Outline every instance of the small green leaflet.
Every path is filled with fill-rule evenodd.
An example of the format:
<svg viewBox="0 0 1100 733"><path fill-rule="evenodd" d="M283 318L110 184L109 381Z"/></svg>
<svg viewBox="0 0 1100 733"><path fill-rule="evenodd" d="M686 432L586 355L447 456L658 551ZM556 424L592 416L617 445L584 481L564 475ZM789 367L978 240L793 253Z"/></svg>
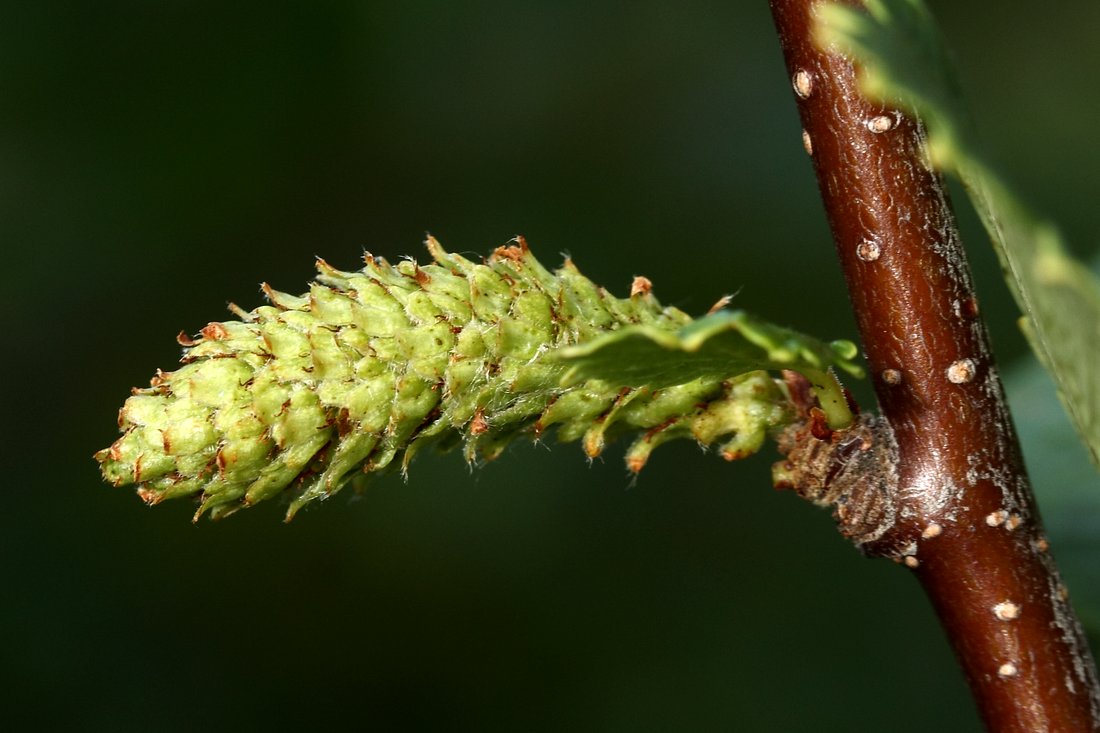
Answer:
<svg viewBox="0 0 1100 733"><path fill-rule="evenodd" d="M676 331L641 325L623 328L578 345L562 349L558 355L570 365L562 384L571 385L591 378L628 386L658 389L688 380L728 376L758 370L775 371L785 369L801 372L811 380L833 427L845 427L850 417L843 395L834 377L826 373L833 366L859 377L863 371L853 360L859 350L851 341L834 341L828 344L792 330L771 324L742 311L719 311L703 317Z"/></svg>
<svg viewBox="0 0 1100 733"><path fill-rule="evenodd" d="M944 46L928 10L921 0L866 0L866 12L839 3L820 8L818 38L824 46L836 45L863 64L861 81L867 96L918 114L927 124L929 156L934 165L962 181L994 244L1009 285L1024 315L1020 324L1039 359L1054 379L1059 395L1095 465L1100 468L1100 326L1100 283L1087 267L1068 254L1055 227L1031 212L989 165L974 142L976 136L964 108Z"/></svg>

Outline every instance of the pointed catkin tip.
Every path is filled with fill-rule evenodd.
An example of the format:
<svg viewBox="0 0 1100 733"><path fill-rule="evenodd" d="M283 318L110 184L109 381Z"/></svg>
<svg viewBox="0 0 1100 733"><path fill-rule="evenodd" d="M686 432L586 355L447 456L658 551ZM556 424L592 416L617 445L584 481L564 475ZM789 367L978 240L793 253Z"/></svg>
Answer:
<svg viewBox="0 0 1100 733"><path fill-rule="evenodd" d="M203 338L212 341L219 341L225 339L230 335L224 323L218 322L211 322L200 331Z"/></svg>
<svg viewBox="0 0 1100 733"><path fill-rule="evenodd" d="M154 506L161 500L160 495L150 489L141 488L136 491L139 498L148 506Z"/></svg>
<svg viewBox="0 0 1100 733"><path fill-rule="evenodd" d="M583 450L588 458L595 459L601 455L605 446L605 440L602 430L590 430L584 437L582 441Z"/></svg>
<svg viewBox="0 0 1100 733"><path fill-rule="evenodd" d="M652 290L652 282L647 278L643 276L635 276L632 282L630 293L630 297L649 295Z"/></svg>
<svg viewBox="0 0 1100 733"><path fill-rule="evenodd" d="M490 424L485 418L483 409L479 408L475 413L473 418L470 422L468 428L469 434L474 437L482 435L490 430Z"/></svg>
<svg viewBox="0 0 1100 733"><path fill-rule="evenodd" d="M724 295L713 304L707 312L708 316L724 309L733 300L733 296L729 295Z"/></svg>
<svg viewBox="0 0 1100 733"><path fill-rule="evenodd" d="M227 310L238 318L243 322L251 322L254 320L254 316L240 307L235 303L230 301L226 304Z"/></svg>
<svg viewBox="0 0 1100 733"><path fill-rule="evenodd" d="M427 233L424 245L434 261L442 263L447 254L438 239L429 233Z"/></svg>

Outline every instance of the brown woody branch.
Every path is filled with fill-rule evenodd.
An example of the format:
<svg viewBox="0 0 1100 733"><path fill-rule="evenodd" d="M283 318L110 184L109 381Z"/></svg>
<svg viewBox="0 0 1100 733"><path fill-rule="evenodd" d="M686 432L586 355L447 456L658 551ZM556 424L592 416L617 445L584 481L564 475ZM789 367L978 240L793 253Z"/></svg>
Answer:
<svg viewBox="0 0 1100 733"><path fill-rule="evenodd" d="M1100 731L1100 698L1093 661L1052 560L1023 464L943 181L927 166L921 122L861 97L852 63L837 53L822 51L812 41L814 0L770 0L804 129L804 145L811 155L883 416L896 444L896 484L891 483L893 519L862 547L868 554L893 556L912 569L934 606L965 673L987 728L995 732Z"/></svg>

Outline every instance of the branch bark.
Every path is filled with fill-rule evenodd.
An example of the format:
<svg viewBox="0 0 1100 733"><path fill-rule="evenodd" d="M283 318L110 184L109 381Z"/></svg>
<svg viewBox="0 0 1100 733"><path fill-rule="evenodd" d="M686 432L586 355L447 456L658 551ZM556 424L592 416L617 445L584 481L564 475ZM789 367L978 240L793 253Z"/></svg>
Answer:
<svg viewBox="0 0 1100 733"><path fill-rule="evenodd" d="M870 103L859 94L853 64L841 55L819 49L812 39L815 0L770 0L804 130L803 141L811 156L885 423L896 446L896 478L882 484L892 503L891 521L861 546L868 554L894 557L912 569L934 606L968 680L987 729L1000 732L1100 731L1100 695L1093 661L1050 554L1023 464L943 181L927 164L920 121Z"/></svg>

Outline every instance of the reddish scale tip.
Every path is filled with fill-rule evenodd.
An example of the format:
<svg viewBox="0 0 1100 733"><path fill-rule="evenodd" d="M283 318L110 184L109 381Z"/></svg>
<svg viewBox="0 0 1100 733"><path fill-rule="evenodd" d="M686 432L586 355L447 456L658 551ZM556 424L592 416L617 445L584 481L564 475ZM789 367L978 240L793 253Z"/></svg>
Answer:
<svg viewBox="0 0 1100 733"><path fill-rule="evenodd" d="M211 322L200 331L203 338L213 341L223 340L229 336L229 333L222 322Z"/></svg>
<svg viewBox="0 0 1100 733"><path fill-rule="evenodd" d="M648 295L652 290L652 282L647 278L643 276L635 276L633 279L630 292L630 296L633 297L640 295Z"/></svg>

